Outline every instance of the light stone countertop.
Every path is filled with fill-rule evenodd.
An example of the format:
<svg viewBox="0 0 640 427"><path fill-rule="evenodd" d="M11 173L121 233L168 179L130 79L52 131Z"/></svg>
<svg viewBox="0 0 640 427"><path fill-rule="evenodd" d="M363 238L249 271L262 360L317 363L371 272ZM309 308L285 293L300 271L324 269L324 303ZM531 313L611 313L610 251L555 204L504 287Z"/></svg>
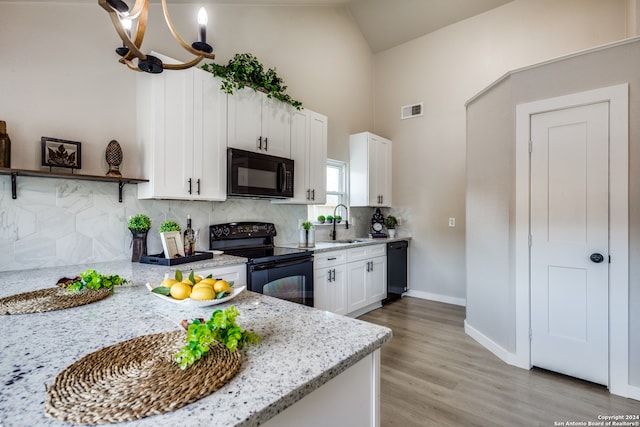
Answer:
<svg viewBox="0 0 640 427"><path fill-rule="evenodd" d="M240 371L227 385L212 394L173 412L119 425L154 426L257 426L268 420L362 359L391 339L391 329L247 291L227 303L205 308L188 308L164 301L149 292L144 285L148 282L158 283L175 269L193 270L244 263L246 259L222 255L210 260L170 267L133 263L126 261L12 272L0 272L0 298L33 290L53 287L61 276L73 277L91 267L103 274L118 274L134 282L116 288L113 295L91 304L59 311L19 315L0 315L1 340L0 379L0 423L3 427L24 426L60 426L69 424L46 417L44 413L45 386L51 385L56 375L84 355L137 336L178 330L182 319L208 318L215 309L236 305L240 313L237 322L243 328L257 332L262 338L262 343L242 349L243 360Z"/></svg>
<svg viewBox="0 0 640 427"><path fill-rule="evenodd" d="M323 241L315 242L315 247L307 248L309 250L318 253L351 248L362 246L383 244L400 241L410 241L412 237L406 236L398 236L394 238L353 238L337 239L337 241ZM295 248L299 247L297 243L287 243L283 244L279 244L280 247Z"/></svg>

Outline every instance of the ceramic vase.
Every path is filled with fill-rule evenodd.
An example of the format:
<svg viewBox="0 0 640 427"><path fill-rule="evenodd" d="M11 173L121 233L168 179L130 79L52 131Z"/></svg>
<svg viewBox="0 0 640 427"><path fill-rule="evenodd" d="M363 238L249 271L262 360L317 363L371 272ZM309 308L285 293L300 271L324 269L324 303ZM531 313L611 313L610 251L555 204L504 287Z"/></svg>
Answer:
<svg viewBox="0 0 640 427"><path fill-rule="evenodd" d="M131 262L139 262L142 256L147 255L147 236L148 232L144 232L136 231L130 229L132 236L132 255Z"/></svg>
<svg viewBox="0 0 640 427"><path fill-rule="evenodd" d="M109 166L109 169L106 175L116 177L120 177L122 176L119 170L119 167L123 160L123 153L121 148L119 144L116 140L111 140L107 146L105 153L105 159Z"/></svg>
<svg viewBox="0 0 640 427"><path fill-rule="evenodd" d="M396 229L388 229L389 237L391 238L395 238L396 234Z"/></svg>

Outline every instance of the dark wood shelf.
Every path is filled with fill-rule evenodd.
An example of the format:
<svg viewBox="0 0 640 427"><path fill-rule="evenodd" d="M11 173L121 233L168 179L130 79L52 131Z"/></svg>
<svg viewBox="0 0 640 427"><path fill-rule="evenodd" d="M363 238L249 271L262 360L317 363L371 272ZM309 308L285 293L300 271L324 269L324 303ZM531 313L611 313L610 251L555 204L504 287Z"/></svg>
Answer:
<svg viewBox="0 0 640 427"><path fill-rule="evenodd" d="M145 179L106 176L56 172L29 170L9 168L0 168L0 175L10 175L12 183L12 198L17 200L17 176L47 178L70 179L118 183L119 193L119 202L122 202L122 191L125 184L135 184L149 182L149 180Z"/></svg>

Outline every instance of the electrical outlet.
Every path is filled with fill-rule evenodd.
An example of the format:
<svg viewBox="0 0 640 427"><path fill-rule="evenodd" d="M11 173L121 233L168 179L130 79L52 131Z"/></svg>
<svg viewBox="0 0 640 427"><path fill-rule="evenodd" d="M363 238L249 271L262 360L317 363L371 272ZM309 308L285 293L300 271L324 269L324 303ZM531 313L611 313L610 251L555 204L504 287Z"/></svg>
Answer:
<svg viewBox="0 0 640 427"><path fill-rule="evenodd" d="M449 227L455 227L455 220L456 222L455 218L451 217L450 219L449 217L449 221L448 223Z"/></svg>
<svg viewBox="0 0 640 427"><path fill-rule="evenodd" d="M398 226L402 226L403 224L403 218L399 216L395 219L397 219L397 224Z"/></svg>

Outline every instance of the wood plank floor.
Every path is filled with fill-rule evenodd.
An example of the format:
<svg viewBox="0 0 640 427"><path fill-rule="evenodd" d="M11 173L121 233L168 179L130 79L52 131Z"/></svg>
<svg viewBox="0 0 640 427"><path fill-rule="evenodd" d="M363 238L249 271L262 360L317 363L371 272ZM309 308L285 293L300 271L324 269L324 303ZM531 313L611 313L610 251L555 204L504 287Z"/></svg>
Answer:
<svg viewBox="0 0 640 427"><path fill-rule="evenodd" d="M407 297L362 316L359 319L390 327L395 337L381 351L381 427L445 426L557 426L569 422L599 422L598 415L640 415L640 401L610 395L605 387L539 369L525 370L507 365L464 333L465 308L463 307Z"/></svg>

